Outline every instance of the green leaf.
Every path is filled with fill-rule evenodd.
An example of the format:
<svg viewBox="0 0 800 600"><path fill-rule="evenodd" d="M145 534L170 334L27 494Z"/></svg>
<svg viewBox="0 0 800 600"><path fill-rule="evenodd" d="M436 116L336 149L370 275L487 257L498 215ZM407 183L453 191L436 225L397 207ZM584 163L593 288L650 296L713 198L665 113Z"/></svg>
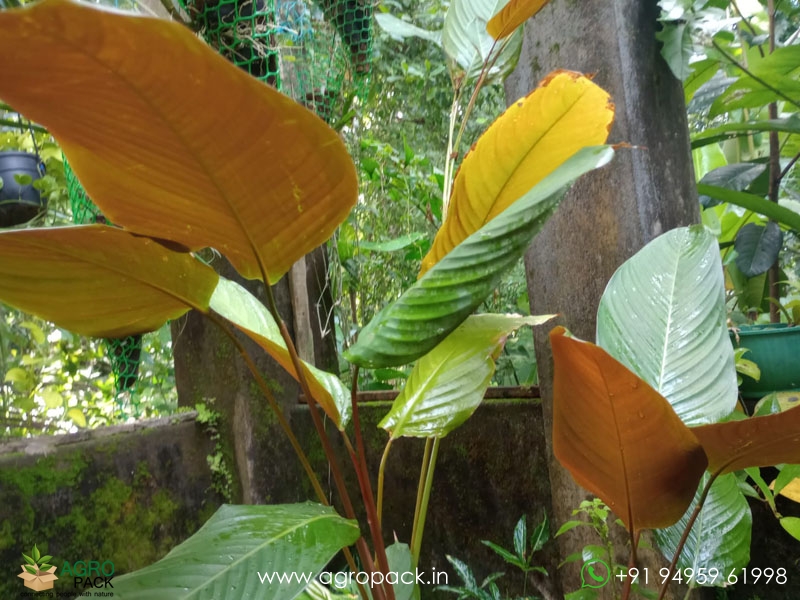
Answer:
<svg viewBox="0 0 800 600"><path fill-rule="evenodd" d="M37 545L35 544L33 548L32 554L32 558L38 563L41 557L40 551L38 549Z"/></svg>
<svg viewBox="0 0 800 600"><path fill-rule="evenodd" d="M522 568L526 566L516 555L495 543L486 540L482 540L481 543L493 550L498 555L508 563L515 566Z"/></svg>
<svg viewBox="0 0 800 600"><path fill-rule="evenodd" d="M783 234L777 223L769 222L765 225L760 225L749 223L742 227L736 237L734 247L737 253L735 260L737 266L746 277L754 277L766 272L774 264L777 259L783 244Z"/></svg>
<svg viewBox="0 0 800 600"><path fill-rule="evenodd" d="M19 326L24 328L28 330L33 338L37 344L41 345L45 343L46 339L45 335L40 326L35 323L31 321L24 321L19 323Z"/></svg>
<svg viewBox="0 0 800 600"><path fill-rule="evenodd" d="M687 22L663 22L662 30L656 33L656 38L662 42L661 54L676 78L683 82L687 80L693 70L689 63L693 53L692 29Z"/></svg>
<svg viewBox="0 0 800 600"><path fill-rule="evenodd" d="M34 181L31 176L27 174L14 174L13 178L14 178L15 182L20 186L24 186L29 185Z"/></svg>
<svg viewBox="0 0 800 600"><path fill-rule="evenodd" d="M710 172L727 164L727 160L719 145L708 145L692 151L692 156L695 174L696 178L700 179Z"/></svg>
<svg viewBox="0 0 800 600"><path fill-rule="evenodd" d="M45 569L50 567L45 567L44 563L48 563L53 557L50 555L45 555L47 556L43 556L38 560L42 563L42 570L47 570Z"/></svg>
<svg viewBox="0 0 800 600"><path fill-rule="evenodd" d="M39 567L40 572L41 571L48 571L53 566L44 562Z"/></svg>
<svg viewBox="0 0 800 600"><path fill-rule="evenodd" d="M781 517L780 522L781 526L791 535L796 539L800 541L800 518L796 517Z"/></svg>
<svg viewBox="0 0 800 600"><path fill-rule="evenodd" d="M86 418L84 413L81 409L77 408L72 408L66 412L66 417L73 421L74 424L81 428L85 428L87 424Z"/></svg>
<svg viewBox="0 0 800 600"><path fill-rule="evenodd" d="M774 488L773 490L774 494L778 494L792 481L800 476L800 465L785 465L780 471L774 483Z"/></svg>
<svg viewBox="0 0 800 600"><path fill-rule="evenodd" d="M526 551L527 535L526 518L524 514L516 524L513 535L514 548L517 555L520 559L524 558Z"/></svg>
<svg viewBox="0 0 800 600"><path fill-rule="evenodd" d="M385 549L389 566L389 571L401 574L414 571L413 566L413 562L410 549L407 544L396 542ZM395 600L411 600L414 593L415 582L404 583L400 580L393 586L395 593Z"/></svg>
<svg viewBox="0 0 800 600"><path fill-rule="evenodd" d="M360 241L358 244L359 248L372 251L385 252L393 252L407 247L425 237L424 233L414 232L388 241L378 242Z"/></svg>
<svg viewBox="0 0 800 600"><path fill-rule="evenodd" d="M744 123L728 123L715 127L706 129L691 136L691 144L693 149L734 137L744 136L753 132L764 131L773 131L800 134L800 115L794 114L787 118Z"/></svg>
<svg viewBox="0 0 800 600"><path fill-rule="evenodd" d="M37 575L38 574L38 570L35 568L31 566L25 565L24 567L27 572L33 575Z"/></svg>
<svg viewBox="0 0 800 600"><path fill-rule="evenodd" d="M684 423L691 425L716 422L733 411L738 396L733 349L727 334L724 280L716 239L700 225L672 230L656 238L620 267L612 277L602 297L598 311L597 343L644 380L669 401Z"/></svg>
<svg viewBox="0 0 800 600"><path fill-rule="evenodd" d="M465 74L467 80L474 80L480 73L485 61L491 56L496 55L498 47L502 49L487 78L487 83L500 83L513 70L516 65L522 45L522 32L519 28L502 43L495 45L495 40L486 30L487 23L507 2L507 0L452 0L446 14L442 34L442 45L447 55Z"/></svg>
<svg viewBox="0 0 800 600"><path fill-rule="evenodd" d="M31 557L23 553L22 554L22 555L25 561L30 565L35 565L36 563L36 561Z"/></svg>
<svg viewBox="0 0 800 600"><path fill-rule="evenodd" d="M576 527L588 525L586 522L577 520L570 520L561 525L556 533L554 537L559 537L559 536Z"/></svg>
<svg viewBox="0 0 800 600"><path fill-rule="evenodd" d="M417 37L431 42L441 47L442 43L442 32L426 30L406 21L401 20L391 14L379 12L375 14L375 19L380 27L393 38L399 40L403 40L408 37Z"/></svg>
<svg viewBox="0 0 800 600"><path fill-rule="evenodd" d="M342 518L331 508L309 503L289 505L250 506L223 505L196 534L175 548L161 560L141 570L114 579L115 593L126 600L180 600L194 598L235 598L243 600L291 600L307 585L303 582L261 581L261 577L275 573L307 573L313 575L320 571L340 549L355 542L359 536L357 523Z"/></svg>
<svg viewBox="0 0 800 600"><path fill-rule="evenodd" d="M278 325L266 307L243 287L237 283L221 277L209 304L210 308L252 339L271 356L291 375L297 379L296 371L282 336ZM350 393L336 376L318 369L302 361L304 373L312 394L320 406L341 430L350 419L351 409Z"/></svg>
<svg viewBox="0 0 800 600"><path fill-rule="evenodd" d="M699 183L740 191L745 189L758 177L766 170L766 165L755 163L735 163L716 168L703 176ZM701 195L700 200L701 205L707 208L719 204L719 200Z"/></svg>
<svg viewBox="0 0 800 600"><path fill-rule="evenodd" d="M545 512L543 519L535 529L531 537L531 542L532 552L537 552L541 550L549 539L550 535L549 524L549 520Z"/></svg>
<svg viewBox="0 0 800 600"><path fill-rule="evenodd" d="M547 320L551 317L523 317L516 315L487 315L473 315L431 351L417 362L390 410L378 426L388 431L393 438L405 436L418 437L444 436L464 422L479 405L495 371L494 359L502 348L508 335L523 325L537 325Z"/></svg>
<svg viewBox="0 0 800 600"><path fill-rule="evenodd" d="M46 407L49 409L57 408L64 405L64 398L58 391L51 387L49 387L42 390L41 395Z"/></svg>
<svg viewBox="0 0 800 600"><path fill-rule="evenodd" d="M695 568L716 568L721 572L727 574L732 570L744 567L748 564L752 525L752 517L746 500L739 489L735 475L731 473L721 476L713 483L709 494L691 531L678 563L678 569ZM668 558L674 556L677 544L699 499L703 487L710 477L707 472L703 477L694 500L684 516L675 524L669 528L656 530L655 535L659 545Z"/></svg>
<svg viewBox="0 0 800 600"><path fill-rule="evenodd" d="M503 212L470 236L446 255L396 301L379 312L368 325L361 330L357 343L345 352L345 358L358 365L371 368L397 366L409 363L431 350L473 312L495 288L506 270L518 261L573 182L582 175L609 162L615 153L609 146L583 148Z"/></svg>
<svg viewBox="0 0 800 600"><path fill-rule="evenodd" d="M700 87L708 81L718 72L720 64L718 60L714 59L706 59L691 64L692 71L684 82L685 103L688 105Z"/></svg>

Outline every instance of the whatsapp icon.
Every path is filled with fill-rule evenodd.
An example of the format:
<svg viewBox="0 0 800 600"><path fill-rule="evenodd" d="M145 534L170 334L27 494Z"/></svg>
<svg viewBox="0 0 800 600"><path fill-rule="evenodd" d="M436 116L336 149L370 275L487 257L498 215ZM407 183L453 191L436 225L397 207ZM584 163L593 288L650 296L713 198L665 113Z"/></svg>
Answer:
<svg viewBox="0 0 800 600"><path fill-rule="evenodd" d="M607 563L600 559L593 559L584 563L581 572L581 587L600 588L606 585L610 579L611 575L611 571Z"/></svg>

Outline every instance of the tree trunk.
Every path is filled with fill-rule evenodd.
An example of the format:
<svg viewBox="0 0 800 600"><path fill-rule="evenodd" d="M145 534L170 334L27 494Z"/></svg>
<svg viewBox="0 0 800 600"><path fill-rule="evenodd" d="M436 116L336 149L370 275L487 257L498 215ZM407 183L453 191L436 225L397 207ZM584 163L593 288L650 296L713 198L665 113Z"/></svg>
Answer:
<svg viewBox="0 0 800 600"><path fill-rule="evenodd" d="M560 322L582 339L595 340L596 311L603 290L616 268L650 240L669 229L700 221L682 88L662 59L656 37L658 8L655 0L555 0L526 25L524 48L516 71L507 79L506 92L509 103L530 92L549 71L560 68L594 74L596 83L609 92L617 108L610 142L627 142L635 147L620 149L612 164L579 180L524 257L532 314L560 313ZM544 411L544 432L548 449L555 521L557 526L574 517L571 511L590 495L579 487L552 456L552 358L547 336L551 324L534 333ZM588 528L576 528L559 538L563 557L599 540ZM581 561L564 566L559 572L565 594L580 587ZM620 530L615 537L616 561L627 565L627 536ZM640 567L649 566L651 575L664 565L657 553L641 553ZM600 589L600 598L612 598L621 587L618 580Z"/></svg>

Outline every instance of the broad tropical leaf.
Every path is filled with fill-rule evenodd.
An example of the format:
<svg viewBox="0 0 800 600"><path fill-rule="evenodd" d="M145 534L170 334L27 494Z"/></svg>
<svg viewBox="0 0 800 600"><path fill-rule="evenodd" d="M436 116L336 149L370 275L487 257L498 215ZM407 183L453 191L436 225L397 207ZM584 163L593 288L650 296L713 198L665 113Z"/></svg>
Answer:
<svg viewBox="0 0 800 600"><path fill-rule="evenodd" d="M680 419L667 401L655 390L598 346L569 337L563 327L556 327L550 334L554 360L553 421L553 452L581 486L600 497L622 520L629 531L670 526L684 514L692 499L707 463L703 450L694 434Z"/></svg>
<svg viewBox="0 0 800 600"><path fill-rule="evenodd" d="M291 505L247 506L223 505L195 535L176 547L161 560L141 570L114 579L114 593L125 600L178 600L224 598L234 597L241 600L291 600L307 585L299 578L279 581L277 574L317 574L341 548L355 542L359 535L358 524L338 516L331 507L308 503Z"/></svg>
<svg viewBox="0 0 800 600"><path fill-rule="evenodd" d="M771 221L763 225L748 223L741 228L736 237L734 247L737 253L735 261L738 268L748 278L755 277L764 273L775 263L782 248L783 242L783 234L778 224Z"/></svg>
<svg viewBox="0 0 800 600"><path fill-rule="evenodd" d="M672 230L656 238L620 267L611 278L600 302L597 319L597 343L645 381L669 401L684 423L691 425L716 422L734 410L738 395L733 349L727 333L724 280L716 239L700 225Z"/></svg>
<svg viewBox="0 0 800 600"><path fill-rule="evenodd" d="M413 361L432 349L472 313L496 286L505 271L523 255L532 239L555 209L573 181L584 173L607 164L613 156L614 151L606 146L582 149L500 215L467 238L432 268L397 300L379 312L368 325L360 331L358 341L344 354L347 359L361 366L373 368L403 365Z"/></svg>
<svg viewBox="0 0 800 600"><path fill-rule="evenodd" d="M698 568L710 569L715 568L726 575L734 569L742 568L748 564L750 557L750 543L752 531L752 517L748 503L738 486L735 475L729 474L719 477L715 480L691 531L679 559L678 569L692 568L696 574ZM697 504L710 475L706 473L702 479L692 503L680 520L669 528L654 531L660 548L669 559L673 557L679 541ZM716 582L721 585L725 582L723 578Z"/></svg>
<svg viewBox="0 0 800 600"><path fill-rule="evenodd" d="M737 191L742 191L752 184L766 169L766 165L755 163L734 163L719 167L705 174L698 183L703 184L720 187ZM721 201L709 197L700 195L700 204L705 208L718 205Z"/></svg>
<svg viewBox="0 0 800 600"><path fill-rule="evenodd" d="M515 68L522 45L522 32L517 29L501 46L486 30L487 23L508 0L452 0L445 17L442 34L442 45L448 57L452 60L451 69L463 74L468 81L478 77L486 61L500 52L487 77L487 83L500 82Z"/></svg>
<svg viewBox="0 0 800 600"><path fill-rule="evenodd" d="M511 333L524 325L538 325L553 317L524 317L517 315L500 315L486 314L469 317L437 346L417 362L392 407L379 425L390 433L391 437L442 437L463 423L479 405L495 371L495 359Z"/></svg>
<svg viewBox="0 0 800 600"><path fill-rule="evenodd" d="M239 284L221 277L210 301L210 308L226 319L256 342L290 374L298 379L292 360L281 335L279 327L266 307ZM303 362L305 378L315 399L338 428L342 429L349 420L351 412L351 401L349 392L335 375L320 370L313 366Z"/></svg>
<svg viewBox="0 0 800 600"><path fill-rule="evenodd" d="M0 97L53 132L88 193L109 220L136 233L175 241L193 250L211 246L227 256L240 273L250 279L260 278L262 266L272 284L299 258L326 240L349 212L357 197L356 171L339 136L311 112L229 63L179 23L103 10L64 0L50 0L24 9L0 12L0 55L16 58L0 61Z"/></svg>
<svg viewBox="0 0 800 600"><path fill-rule="evenodd" d="M488 128L465 158L455 177L448 214L421 266L422 275L466 238L498 215L580 149L605 143L615 112L607 93L584 76L571 71L555 71L543 80L537 89L511 106Z"/></svg>
<svg viewBox="0 0 800 600"><path fill-rule="evenodd" d="M708 455L709 471L727 473L751 467L771 466L785 463L792 464L800 464L800 411L795 408L778 414L701 426L692 429Z"/></svg>
<svg viewBox="0 0 800 600"><path fill-rule="evenodd" d="M86 336L119 337L155 330L169 320L180 316L192 308L205 312L218 279L215 272L189 254L172 251L155 241L104 225L85 226L9 231L0 233L0 300L23 311L34 314L70 331Z"/></svg>
<svg viewBox="0 0 800 600"><path fill-rule="evenodd" d="M519 26L539 12L550 0L510 0L502 9L489 20L486 27L487 31L494 39L499 40L506 37L518 29Z"/></svg>
<svg viewBox="0 0 800 600"><path fill-rule="evenodd" d="M773 131L800 134L800 116L795 114L787 118L746 123L728 123L696 133L691 136L691 143L693 149L734 137L747 135L757 131Z"/></svg>

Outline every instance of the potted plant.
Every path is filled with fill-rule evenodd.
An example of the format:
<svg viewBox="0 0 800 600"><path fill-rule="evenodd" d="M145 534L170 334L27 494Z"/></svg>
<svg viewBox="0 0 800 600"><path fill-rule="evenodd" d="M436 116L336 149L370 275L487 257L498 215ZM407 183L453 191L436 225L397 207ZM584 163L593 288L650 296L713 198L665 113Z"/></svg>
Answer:
<svg viewBox="0 0 800 600"><path fill-rule="evenodd" d="M28 222L39 214L45 209L46 203L40 192L32 183L41 178L41 161L37 155L21 151L0 151L0 228L12 227Z"/></svg>

